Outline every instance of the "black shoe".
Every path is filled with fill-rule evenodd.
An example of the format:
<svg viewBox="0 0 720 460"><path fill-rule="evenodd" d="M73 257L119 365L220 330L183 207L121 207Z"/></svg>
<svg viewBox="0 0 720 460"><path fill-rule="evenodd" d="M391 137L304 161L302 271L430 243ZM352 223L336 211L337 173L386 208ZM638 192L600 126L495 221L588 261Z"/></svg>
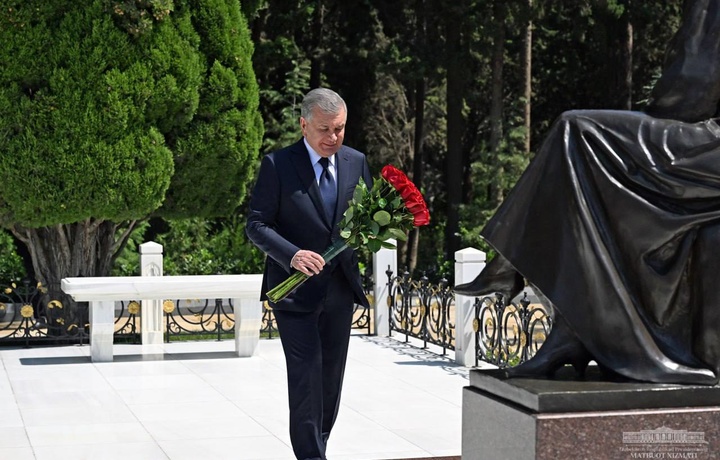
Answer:
<svg viewBox="0 0 720 460"><path fill-rule="evenodd" d="M524 288L525 284L523 276L501 255L497 254L474 280L468 283L457 285L454 288L454 293L469 296L481 296L496 293L502 294L506 302L510 302Z"/></svg>
<svg viewBox="0 0 720 460"><path fill-rule="evenodd" d="M545 342L531 359L515 367L505 369L507 378L518 377L551 377L557 371L567 364L573 365L577 377L582 377L592 357L585 347L570 329L568 324L558 315L557 320Z"/></svg>

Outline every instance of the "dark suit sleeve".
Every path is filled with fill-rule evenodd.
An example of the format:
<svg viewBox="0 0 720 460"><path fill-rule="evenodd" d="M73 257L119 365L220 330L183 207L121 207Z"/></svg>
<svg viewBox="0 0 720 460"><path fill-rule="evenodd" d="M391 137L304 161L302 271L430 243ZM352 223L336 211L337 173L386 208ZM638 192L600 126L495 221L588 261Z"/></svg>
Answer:
<svg viewBox="0 0 720 460"><path fill-rule="evenodd" d="M300 248L289 242L276 231L276 221L280 204L280 183L272 155L267 155L262 160L257 180L252 192L250 202L246 228L246 232L251 241L266 254L282 266L289 274L292 269L290 265L292 258Z"/></svg>
<svg viewBox="0 0 720 460"><path fill-rule="evenodd" d="M372 176L370 172L369 166L366 158L364 158L363 161L363 178L369 190L370 189L371 189L373 185L373 180Z"/></svg>

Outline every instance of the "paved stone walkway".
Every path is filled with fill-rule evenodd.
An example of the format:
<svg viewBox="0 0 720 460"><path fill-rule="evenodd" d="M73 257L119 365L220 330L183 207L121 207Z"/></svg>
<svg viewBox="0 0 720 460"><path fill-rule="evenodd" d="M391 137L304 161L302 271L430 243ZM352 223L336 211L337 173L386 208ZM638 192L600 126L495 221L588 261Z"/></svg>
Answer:
<svg viewBox="0 0 720 460"><path fill-rule="evenodd" d="M90 363L88 346L75 346L0 350L0 460L205 460L293 460L288 433L284 360L279 340L262 340L257 357L241 358L232 356L234 341L176 342L160 346L116 345L113 363ZM352 336L341 411L327 451L331 460L441 459L458 460L461 449L461 410L462 388L468 384L468 369L456 365L448 358L412 346L392 338Z"/></svg>

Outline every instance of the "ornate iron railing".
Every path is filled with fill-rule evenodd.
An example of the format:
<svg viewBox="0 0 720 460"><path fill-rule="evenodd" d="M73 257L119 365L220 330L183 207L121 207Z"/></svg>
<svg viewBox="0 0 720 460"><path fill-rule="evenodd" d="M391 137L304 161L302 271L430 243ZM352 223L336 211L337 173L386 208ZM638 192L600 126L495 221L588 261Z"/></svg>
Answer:
<svg viewBox="0 0 720 460"><path fill-rule="evenodd" d="M82 322L70 321L67 310L60 301L54 300L44 303L42 298L48 291L40 285L34 286L26 283L19 286L13 284L0 293L0 343L22 344L28 346L38 342L47 343L89 343L89 325L86 317ZM209 299L205 300L166 300L162 303L165 325L164 330L165 342L179 340L183 337L224 340L234 337L234 307L231 299ZM114 339L118 342L129 343L141 343L141 308L139 300L116 302ZM262 337L271 339L279 336L278 330L272 310L264 303L261 331ZM353 322L354 330L366 330L370 335L372 326L370 310L356 304ZM87 314L87 306L78 302L76 312Z"/></svg>
<svg viewBox="0 0 720 460"><path fill-rule="evenodd" d="M368 309L356 304L354 307L352 329L358 331L367 330L366 335L372 335L371 309ZM271 339L275 337L279 337L276 321L271 307L265 302L263 302L263 312L261 332L262 337Z"/></svg>
<svg viewBox="0 0 720 460"><path fill-rule="evenodd" d="M449 287L447 280L443 279L436 285L429 283L428 278L424 275L418 280L413 280L407 271L400 275L394 277L392 271L388 270L388 306L390 311L389 318L389 330L404 334L406 343L412 337L421 340L425 348L429 344L434 344L442 348L442 354L455 349L455 313L454 294Z"/></svg>
<svg viewBox="0 0 720 460"><path fill-rule="evenodd" d="M165 300L162 304L165 320L165 341L170 342L172 337L183 336L196 336L204 338L214 338L220 340L234 336L234 307L231 299L217 299L193 300L187 299L185 300Z"/></svg>
<svg viewBox="0 0 720 460"><path fill-rule="evenodd" d="M540 303L531 303L526 294L521 300L507 304L500 295L476 298L474 306L475 365L482 361L502 367L513 366L530 359L543 343L552 326L552 317ZM87 307L80 303L69 309L59 300L49 300L48 290L40 284L33 285L26 281L12 284L0 292L0 343L18 343L28 346L37 343L89 343ZM389 330L405 335L406 342L412 337L421 340L426 348L430 343L441 347L443 354L455 348L455 295L445 279L434 285L424 276L414 281L407 271L397 277L387 270L388 281ZM166 300L162 303L165 319L165 339L169 341L184 336L222 339L234 336L234 314L232 300L215 299L202 301ZM140 304L137 300L116 304L115 340L134 343L140 343ZM356 305L353 323L353 329L373 334L374 328L372 311ZM273 338L279 336L273 312L265 304L261 329L262 337ZM372 276L365 276L366 294L371 298Z"/></svg>
<svg viewBox="0 0 720 460"><path fill-rule="evenodd" d="M20 282L13 282L0 292L0 343L19 343L27 346L37 343L87 343L89 339L87 332L87 310L82 308L67 308L61 300L49 298L47 288L40 283L33 284L27 279Z"/></svg>
<svg viewBox="0 0 720 460"><path fill-rule="evenodd" d="M372 292L373 292L374 285L372 273L366 270L362 277L363 289L372 308L368 309L356 304L354 307L352 329L356 331L367 330L366 335L373 335L374 328L372 310L375 306ZM263 336L271 339L279 335L274 315L271 308L266 301L263 304L263 314L261 332Z"/></svg>
<svg viewBox="0 0 720 460"><path fill-rule="evenodd" d="M234 308L231 299L215 299L215 301L207 300L203 303L184 301L188 305L183 305L180 300L174 301L166 300L163 304L166 325L165 330L166 341L170 341L172 337L192 335L200 336L204 338L214 337L218 340L234 336ZM263 338L271 339L279 336L276 321L272 309L267 302L263 302L263 314L260 332ZM356 330L366 330L369 336L372 332L371 311L356 304L354 313L352 327ZM371 285L365 284L366 293L372 289Z"/></svg>
<svg viewBox="0 0 720 460"><path fill-rule="evenodd" d="M475 333L476 367L481 360L490 363L502 368L514 366L532 358L544 341L552 326L552 319L542 304L538 303L532 304L525 293L520 301L507 303L501 294L479 298L475 298L473 329Z"/></svg>
<svg viewBox="0 0 720 460"><path fill-rule="evenodd" d="M263 304L263 313L261 331L262 336L271 339L275 337L279 337L279 333L276 322L274 314L272 309L266 300Z"/></svg>
<svg viewBox="0 0 720 460"><path fill-rule="evenodd" d="M182 336L193 336L204 339L213 338L220 340L234 337L234 308L232 299L182 300L164 300L162 304L165 323L164 334L166 342L177 340ZM126 342L139 343L140 339L140 303L134 300L127 303L121 301L116 317L115 339ZM271 307L264 301L262 322L260 332L264 338L274 338L279 336L275 319ZM369 336L372 332L371 310L356 305L353 320L353 328L357 330L366 330ZM367 293L372 290L372 277L366 277L364 285Z"/></svg>
<svg viewBox="0 0 720 460"><path fill-rule="evenodd" d="M500 294L475 299L473 326L475 337L475 365L482 361L502 367L514 366L531 358L543 343L552 326L552 317L541 303L531 303L526 292L521 300L507 304ZM429 343L441 346L444 355L448 349L455 350L456 324L455 295L444 278L437 284L431 284L424 275L418 280L414 280L407 271L396 277L388 269L388 299L390 331L404 334L406 343L411 336L422 341L426 348Z"/></svg>
<svg viewBox="0 0 720 460"><path fill-rule="evenodd" d="M120 308L116 313L115 328L114 339L122 342L135 344L140 343L141 339L140 330L140 315L141 307L138 301L126 302L119 302Z"/></svg>

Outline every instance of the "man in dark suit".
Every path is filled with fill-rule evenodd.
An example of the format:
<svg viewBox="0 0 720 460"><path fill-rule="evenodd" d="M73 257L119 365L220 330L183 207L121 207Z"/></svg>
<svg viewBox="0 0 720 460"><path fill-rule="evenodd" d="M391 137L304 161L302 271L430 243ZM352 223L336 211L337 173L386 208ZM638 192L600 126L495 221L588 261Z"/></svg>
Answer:
<svg viewBox="0 0 720 460"><path fill-rule="evenodd" d="M283 300L271 304L275 315L286 360L290 417L290 434L294 452L298 460L325 459L327 441L338 412L353 313L355 303L370 307L362 289L357 257L353 249L347 249L327 263L320 254L340 237L337 224L347 208L355 187L361 178L370 186L372 182L365 154L343 145L347 112L345 103L338 93L320 87L309 92L302 101L300 122L303 138L293 145L271 153L263 158L256 183L252 193L246 231L250 239L267 255L263 279L261 300L267 300L266 292L285 280L294 269L311 276L308 280Z"/></svg>

